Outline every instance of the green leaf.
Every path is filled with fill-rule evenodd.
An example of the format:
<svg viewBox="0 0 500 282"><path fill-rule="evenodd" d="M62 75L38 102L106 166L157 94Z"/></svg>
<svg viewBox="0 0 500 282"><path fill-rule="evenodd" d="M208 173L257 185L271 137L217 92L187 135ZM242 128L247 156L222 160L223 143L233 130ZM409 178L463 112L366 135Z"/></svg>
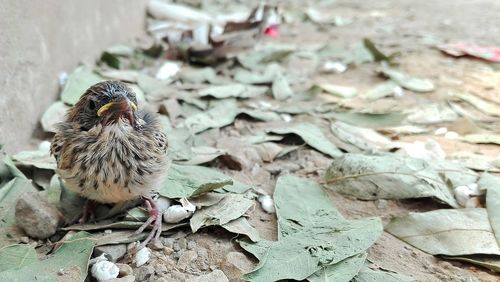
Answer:
<svg viewBox="0 0 500 282"><path fill-rule="evenodd" d="M325 265L319 270L312 275L307 278L308 281L313 282L349 282L352 278L356 276L362 267L364 266L367 255L367 253L362 253L345 259L337 264L329 265Z"/></svg>
<svg viewBox="0 0 500 282"><path fill-rule="evenodd" d="M412 77L404 73L388 68L382 68L381 73L388 77L396 83L402 87L415 92L429 92L435 90L434 84L429 80Z"/></svg>
<svg viewBox="0 0 500 282"><path fill-rule="evenodd" d="M19 163L26 166L33 166L42 169L55 170L57 166L56 161L54 157L50 155L49 146L51 144L45 141L39 145L39 149L35 151L24 151L20 152L13 156L14 160Z"/></svg>
<svg viewBox="0 0 500 282"><path fill-rule="evenodd" d="M120 56L127 57L132 56L134 53L134 49L128 46L124 45L115 45L106 49L105 51L116 56Z"/></svg>
<svg viewBox="0 0 500 282"><path fill-rule="evenodd" d="M317 84L318 88L319 87L326 92L333 95L343 98L351 98L357 95L358 92L357 92L356 88L344 86L341 86L327 83L323 83L321 84Z"/></svg>
<svg viewBox="0 0 500 282"><path fill-rule="evenodd" d="M377 114L354 112L341 112L337 113L331 113L327 116L353 125L363 127L378 128L382 127L391 126L395 126L400 125L407 115L402 113L391 113Z"/></svg>
<svg viewBox="0 0 500 282"><path fill-rule="evenodd" d="M356 282L376 282L380 281L389 282L397 282L416 281L416 280L401 274L388 272L389 271L381 271L373 270L366 266L360 270L360 271L356 277L351 281Z"/></svg>
<svg viewBox="0 0 500 282"><path fill-rule="evenodd" d="M213 128L217 128L229 125L233 123L235 118L239 113L239 111L235 100L231 99L222 100L213 107L204 112L199 113L189 117L185 120L184 124L195 133L199 133L208 129Z"/></svg>
<svg viewBox="0 0 500 282"><path fill-rule="evenodd" d="M69 108L67 105L65 105L62 101L58 101L49 106L49 107L43 114L40 121L43 129L47 132L55 132L55 129L56 130L54 126L58 123L63 121L66 114Z"/></svg>
<svg viewBox="0 0 500 282"><path fill-rule="evenodd" d="M346 154L340 158L334 160L326 173L325 179L331 188L340 193L350 195L364 200L387 199L405 199L412 198L433 197L453 207L458 207L454 197L441 177L439 172L432 166L422 159L418 159L392 154L371 156L363 154Z"/></svg>
<svg viewBox="0 0 500 282"><path fill-rule="evenodd" d="M65 84L61 94L61 100L67 104L74 105L79 99L82 94L91 86L99 82L103 81L103 78L98 75L86 66L79 66L70 74L66 83Z"/></svg>
<svg viewBox="0 0 500 282"><path fill-rule="evenodd" d="M255 70L251 71L241 68L236 71L234 76L234 80L241 83L248 84L268 84L272 83L275 79L277 75L281 73L281 69L279 65L273 64L269 64L271 65L267 65L263 72Z"/></svg>
<svg viewBox="0 0 500 282"><path fill-rule="evenodd" d="M384 136L372 129L353 126L342 122L338 121L331 124L331 129L334 135L343 141L351 144L363 151L382 151L390 149L396 147L390 139Z"/></svg>
<svg viewBox="0 0 500 282"><path fill-rule="evenodd" d="M221 78L217 77L216 73L214 69L210 67L205 67L203 68L182 68L180 72L179 76L182 81L196 84L207 83L214 84L218 84L225 81Z"/></svg>
<svg viewBox="0 0 500 282"><path fill-rule="evenodd" d="M93 251L94 241L89 238L88 233L80 232L73 235L69 238L64 239L61 247L56 250L54 254L45 260L35 261L31 259L31 263L26 264L22 267L7 270L0 273L0 277L6 281L84 281L87 275L88 262Z"/></svg>
<svg viewBox="0 0 500 282"><path fill-rule="evenodd" d="M117 69L121 68L120 67L120 62L119 58L115 55L105 51L106 52L103 52L100 58L100 61L106 64L110 67Z"/></svg>
<svg viewBox="0 0 500 282"><path fill-rule="evenodd" d="M248 236L251 241L256 242L260 240L260 237L258 232L255 228L251 226L247 219L243 217L241 217L220 226L222 227L228 231L233 233L242 234Z"/></svg>
<svg viewBox="0 0 500 282"><path fill-rule="evenodd" d="M22 236L18 231L15 220L15 206L19 197L26 192L35 192L37 191L29 180L16 177L0 188L0 246L4 246L10 244L17 243L17 235Z"/></svg>
<svg viewBox="0 0 500 282"><path fill-rule="evenodd" d="M365 93L362 95L365 97L369 100L376 100L385 97L393 95L395 91L394 90L399 86L393 81L390 80L385 82L377 84L376 86L369 90Z"/></svg>
<svg viewBox="0 0 500 282"><path fill-rule="evenodd" d="M280 61L284 59L293 52L296 48L293 46L284 46L271 46L260 50L256 50L251 52L242 54L237 57L239 63L246 68L252 70L257 69L261 69L263 65L270 64L268 63Z"/></svg>
<svg viewBox="0 0 500 282"><path fill-rule="evenodd" d="M388 56L382 53L370 39L366 38L364 39L363 40L363 44L366 49L371 53L373 57L376 62L385 61L390 64L394 61L394 57L398 55L398 53L394 53Z"/></svg>
<svg viewBox="0 0 500 282"><path fill-rule="evenodd" d="M211 86L203 89L199 91L199 96L203 97L210 96L220 99L227 98L249 98L258 96L263 94L267 91L267 87L247 86L247 85L232 83L234 84L229 84L218 86Z"/></svg>
<svg viewBox="0 0 500 282"><path fill-rule="evenodd" d="M35 250L32 246L25 244L20 245L13 245L7 246L0 248L0 272L11 269L12 270L18 269L38 261L38 257Z"/></svg>
<svg viewBox="0 0 500 282"><path fill-rule="evenodd" d="M118 80L127 82L136 83L137 83L139 72L134 70L98 70L99 75L108 79Z"/></svg>
<svg viewBox="0 0 500 282"><path fill-rule="evenodd" d="M411 213L405 216L393 219L386 227L386 231L413 246L433 255L439 254L453 256L477 254L489 254L500 255L500 248L496 240L492 229L488 220L488 215L485 208L474 208L472 209L445 209L422 213Z"/></svg>
<svg viewBox="0 0 500 282"><path fill-rule="evenodd" d="M487 173L483 173L477 182L480 189L486 189L486 207L488 214L489 221L494 232L497 241L500 246L500 178L493 175Z"/></svg>
<svg viewBox="0 0 500 282"><path fill-rule="evenodd" d="M150 47L142 50L144 54L148 56L153 58L157 58L162 54L164 49L162 45L160 44L154 44Z"/></svg>
<svg viewBox="0 0 500 282"><path fill-rule="evenodd" d="M171 159L175 161L184 161L192 159L192 153L191 149L194 145L194 137L192 133L186 128L173 128L166 131L168 138L169 147L168 150L168 154Z"/></svg>
<svg viewBox="0 0 500 282"><path fill-rule="evenodd" d="M301 137L308 145L321 152L334 158L340 157L343 153L332 143L328 140L319 127L313 124L307 123L299 123L295 124L291 124L286 127L273 129L268 131L277 134L295 134Z"/></svg>
<svg viewBox="0 0 500 282"><path fill-rule="evenodd" d="M146 97L149 100L157 101L172 97L175 95L176 91L168 85L168 83L158 80L148 75L143 74L139 73L137 79L137 83L139 87L143 90Z"/></svg>
<svg viewBox="0 0 500 282"><path fill-rule="evenodd" d="M292 96L293 92L289 85L288 81L287 81L286 77L280 73L278 74L277 74L272 84L272 93L274 98L280 100L284 100Z"/></svg>
<svg viewBox="0 0 500 282"><path fill-rule="evenodd" d="M25 175L17 168L10 157L0 148L0 185L4 184L9 180L15 177L25 179L27 179Z"/></svg>
<svg viewBox="0 0 500 282"><path fill-rule="evenodd" d="M222 200L214 205L203 208L195 212L190 220L190 224L192 232L195 232L202 227L214 225L224 225L241 217L249 208L253 206L254 201L246 198L242 195L238 194L227 194Z"/></svg>
<svg viewBox="0 0 500 282"><path fill-rule="evenodd" d="M200 166L185 166L172 164L169 170L168 178L166 182L158 191L162 196L169 198L181 198L190 197L206 193L225 186L233 184L233 179L214 169Z"/></svg>
<svg viewBox="0 0 500 282"><path fill-rule="evenodd" d="M500 134L486 133L488 134L470 134L466 135L459 139L469 143L484 144L495 144L500 145Z"/></svg>

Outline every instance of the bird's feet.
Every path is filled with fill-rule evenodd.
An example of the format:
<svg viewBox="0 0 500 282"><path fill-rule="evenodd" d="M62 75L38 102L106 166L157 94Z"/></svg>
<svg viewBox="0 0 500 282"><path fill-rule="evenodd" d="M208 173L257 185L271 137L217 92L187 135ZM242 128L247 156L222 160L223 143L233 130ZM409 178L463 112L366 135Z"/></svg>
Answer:
<svg viewBox="0 0 500 282"><path fill-rule="evenodd" d="M95 202L91 200L86 200L84 204L81 218L78 221L78 223L82 224L86 223L90 220L91 221L95 221L95 214L96 202Z"/></svg>
<svg viewBox="0 0 500 282"><path fill-rule="evenodd" d="M160 235L162 231L162 215L155 201L151 198L145 198L145 204L147 208L149 213L149 217L140 228L136 230L135 234L139 234L143 232L146 228L152 224L152 228L147 238L138 246L137 250L139 250L146 246L152 239L159 239Z"/></svg>

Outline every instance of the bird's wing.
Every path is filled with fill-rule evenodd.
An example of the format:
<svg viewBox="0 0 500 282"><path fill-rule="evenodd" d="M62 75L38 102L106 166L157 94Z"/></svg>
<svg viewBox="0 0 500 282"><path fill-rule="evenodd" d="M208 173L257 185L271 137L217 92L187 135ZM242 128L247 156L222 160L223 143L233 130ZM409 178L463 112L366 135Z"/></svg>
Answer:
<svg viewBox="0 0 500 282"><path fill-rule="evenodd" d="M71 155L68 151L68 137L69 133L72 129L71 125L65 123L57 124L58 130L53 139L51 143L50 152L55 158L57 163L57 167L61 169L65 169L71 167L72 158L68 157Z"/></svg>

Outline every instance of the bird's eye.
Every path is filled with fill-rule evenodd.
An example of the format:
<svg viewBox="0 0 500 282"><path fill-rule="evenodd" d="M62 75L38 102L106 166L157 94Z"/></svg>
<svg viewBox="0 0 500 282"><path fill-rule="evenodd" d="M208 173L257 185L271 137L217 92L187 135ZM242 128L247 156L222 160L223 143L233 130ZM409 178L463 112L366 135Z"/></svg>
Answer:
<svg viewBox="0 0 500 282"><path fill-rule="evenodd" d="M88 106L90 110L95 110L96 108L95 102L91 100L90 99Z"/></svg>

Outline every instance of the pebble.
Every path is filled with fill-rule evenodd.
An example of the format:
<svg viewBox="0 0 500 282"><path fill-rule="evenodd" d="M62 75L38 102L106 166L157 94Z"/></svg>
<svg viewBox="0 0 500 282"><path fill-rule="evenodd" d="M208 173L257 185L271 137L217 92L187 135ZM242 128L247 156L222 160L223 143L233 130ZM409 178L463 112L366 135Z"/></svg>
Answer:
<svg viewBox="0 0 500 282"><path fill-rule="evenodd" d="M120 263L116 263L116 264L119 269L119 276L122 277L128 276L132 274L133 272L132 267L127 264Z"/></svg>
<svg viewBox="0 0 500 282"><path fill-rule="evenodd" d="M197 252L191 250L187 250L189 251L186 251L180 256L178 261L177 264L177 268L181 270L185 270L192 262L198 258L198 256Z"/></svg>
<svg viewBox="0 0 500 282"><path fill-rule="evenodd" d="M107 261L100 261L92 265L91 271L91 275L99 281L109 280L110 279L117 278L119 274L119 269L114 263Z"/></svg>
<svg viewBox="0 0 500 282"><path fill-rule="evenodd" d="M136 266L139 267L143 265L147 262L149 261L151 253L150 252L149 248L145 247L136 252L134 260Z"/></svg>
<svg viewBox="0 0 500 282"><path fill-rule="evenodd" d="M195 241L189 241L187 244L187 249L190 250L194 249L197 245Z"/></svg>
<svg viewBox="0 0 500 282"><path fill-rule="evenodd" d="M149 247L154 250L161 250L165 247L164 246L161 241L160 239L154 239L149 243Z"/></svg>
<svg viewBox="0 0 500 282"><path fill-rule="evenodd" d="M261 204L263 210L267 213L271 214L276 212L275 209L273 199L268 195L263 195L259 197L258 200Z"/></svg>
<svg viewBox="0 0 500 282"><path fill-rule="evenodd" d="M103 254L105 254L109 261L115 262L121 258L126 254L127 250L126 245L124 244L118 244L116 245L107 245L99 246L95 247L94 251L93 253L95 257L100 256Z"/></svg>
<svg viewBox="0 0 500 282"><path fill-rule="evenodd" d="M168 247L164 247L163 250L163 251L166 256L170 256L174 251L172 248Z"/></svg>
<svg viewBox="0 0 500 282"><path fill-rule="evenodd" d="M160 237L161 241L162 239L162 244L166 247L173 248L174 243L174 239L172 238L170 238Z"/></svg>
<svg viewBox="0 0 500 282"><path fill-rule="evenodd" d="M198 276L198 277L191 278L186 280L188 282L202 282L206 281L223 282L227 282L229 281L226 275L220 270L214 270L214 271L208 274Z"/></svg>
<svg viewBox="0 0 500 282"><path fill-rule="evenodd" d="M186 238L180 238L179 237L178 242L180 249L186 249L187 247L187 242Z"/></svg>
<svg viewBox="0 0 500 282"><path fill-rule="evenodd" d="M152 266L148 265L146 266L142 266L138 268L134 269L134 276L136 277L136 281L147 281L155 272L155 268Z"/></svg>
<svg viewBox="0 0 500 282"><path fill-rule="evenodd" d="M32 238L45 239L55 234L59 225L62 221L62 217L59 211L54 206L50 204L37 192L28 192L20 196L15 207L15 216L17 225L20 227Z"/></svg>
<svg viewBox="0 0 500 282"><path fill-rule="evenodd" d="M388 204L387 200L383 199L377 199L375 202L376 207L379 209L386 209Z"/></svg>

